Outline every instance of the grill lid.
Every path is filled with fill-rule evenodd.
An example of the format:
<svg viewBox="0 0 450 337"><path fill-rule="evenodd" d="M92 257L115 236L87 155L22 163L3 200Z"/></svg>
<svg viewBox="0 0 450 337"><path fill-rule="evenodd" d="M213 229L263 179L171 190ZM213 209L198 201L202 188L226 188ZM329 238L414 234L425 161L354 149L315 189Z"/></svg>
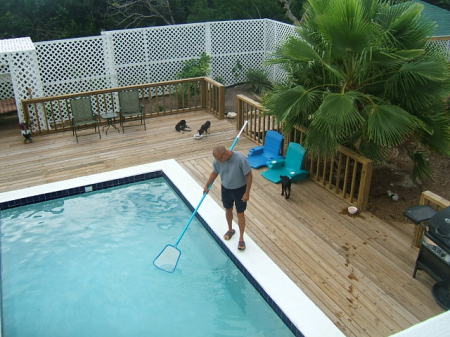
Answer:
<svg viewBox="0 0 450 337"><path fill-rule="evenodd" d="M444 238L450 238L450 207L448 207L436 213L429 221L430 226L434 228L436 233Z"/></svg>

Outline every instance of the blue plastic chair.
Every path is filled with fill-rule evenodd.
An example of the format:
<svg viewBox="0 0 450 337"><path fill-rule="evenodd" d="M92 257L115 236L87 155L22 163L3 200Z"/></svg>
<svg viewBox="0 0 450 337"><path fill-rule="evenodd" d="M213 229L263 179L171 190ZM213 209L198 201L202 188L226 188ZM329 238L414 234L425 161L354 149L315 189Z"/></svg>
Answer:
<svg viewBox="0 0 450 337"><path fill-rule="evenodd" d="M266 134L264 144L265 145L261 146L255 147L249 150L248 157L248 162L252 168L259 168L267 165L268 161L283 159L284 158L280 155L284 138L284 136L277 131L269 130Z"/></svg>
<svg viewBox="0 0 450 337"><path fill-rule="evenodd" d="M301 145L297 143L291 142L288 146L286 158L284 159L273 160L267 163L269 168L266 172L262 172L262 176L271 181L275 183L281 183L281 176L286 176L290 177L293 182L298 181L305 179L309 176L309 171L302 169L302 165L304 160L306 151Z"/></svg>

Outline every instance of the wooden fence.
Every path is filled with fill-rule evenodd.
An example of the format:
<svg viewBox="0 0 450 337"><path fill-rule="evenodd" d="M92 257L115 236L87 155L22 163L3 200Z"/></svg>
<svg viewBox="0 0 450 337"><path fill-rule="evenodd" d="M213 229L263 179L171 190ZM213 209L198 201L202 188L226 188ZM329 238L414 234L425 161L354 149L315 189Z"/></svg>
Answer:
<svg viewBox="0 0 450 337"><path fill-rule="evenodd" d="M308 155L304 168L309 170L311 179L341 198L361 209L366 209L368 202L373 168L372 161L340 145L332 158L322 158ZM282 127L276 121L274 117L263 113L263 107L257 102L249 98L238 94L236 103L237 107L237 128L242 127L244 121L248 119L248 125L244 131L245 135L256 143L261 145L264 141L264 136L267 130L276 130L284 133L285 139L284 149L286 149L289 142L295 142L303 144L306 136L307 130L296 126L288 135L282 131Z"/></svg>
<svg viewBox="0 0 450 337"><path fill-rule="evenodd" d="M430 191L423 191L420 196L419 205L427 205L429 206L437 211L450 206L450 201ZM425 226L418 224L416 224L413 241L413 246L420 247L423 235L425 231Z"/></svg>
<svg viewBox="0 0 450 337"><path fill-rule="evenodd" d="M221 84L209 78L200 77L179 80L145 84L99 90L48 97L35 98L22 100L25 122L35 135L71 130L72 116L70 105L70 100L80 97L90 97L93 111L100 116L112 112L119 112L118 92L125 90L137 90L147 118L152 117L197 110L207 110L220 119L224 119L225 87Z"/></svg>

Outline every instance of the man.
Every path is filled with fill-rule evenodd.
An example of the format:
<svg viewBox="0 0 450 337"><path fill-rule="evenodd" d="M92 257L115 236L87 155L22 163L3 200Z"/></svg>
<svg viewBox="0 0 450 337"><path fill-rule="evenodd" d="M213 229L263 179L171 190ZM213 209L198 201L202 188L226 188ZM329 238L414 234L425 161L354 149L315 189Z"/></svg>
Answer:
<svg viewBox="0 0 450 337"><path fill-rule="evenodd" d="M232 228L233 212L233 204L235 205L238 218L238 224L240 232L238 247L239 250L245 250L246 247L244 239L245 223L245 216L244 212L248 201L250 197L250 191L252 183L252 173L246 157L239 152L235 152L228 150L223 146L219 146L213 149L213 156L215 160L213 164L213 170L204 188L204 193L208 192L208 187L212 184L219 174L221 178L221 193L223 205L226 211L226 218L228 226L228 230L224 236L224 240L230 240L236 231Z"/></svg>

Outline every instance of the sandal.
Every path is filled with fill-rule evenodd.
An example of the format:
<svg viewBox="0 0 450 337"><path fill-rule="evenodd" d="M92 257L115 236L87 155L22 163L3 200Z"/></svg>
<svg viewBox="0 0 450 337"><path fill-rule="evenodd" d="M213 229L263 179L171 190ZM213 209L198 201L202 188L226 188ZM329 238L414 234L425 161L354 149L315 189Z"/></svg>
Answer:
<svg viewBox="0 0 450 337"><path fill-rule="evenodd" d="M238 250L242 251L246 249L246 245L244 241L239 241L238 246Z"/></svg>
<svg viewBox="0 0 450 337"><path fill-rule="evenodd" d="M230 230L225 233L223 238L225 239L223 240L227 240L227 241L231 239L235 233L235 230L233 229L231 230Z"/></svg>

